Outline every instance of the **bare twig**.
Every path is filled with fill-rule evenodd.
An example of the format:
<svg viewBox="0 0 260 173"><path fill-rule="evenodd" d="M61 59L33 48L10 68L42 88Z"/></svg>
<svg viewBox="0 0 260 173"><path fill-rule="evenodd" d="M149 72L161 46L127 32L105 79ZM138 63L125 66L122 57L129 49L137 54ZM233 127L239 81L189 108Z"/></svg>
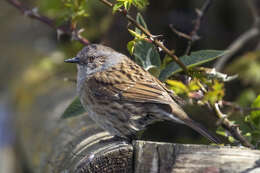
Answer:
<svg viewBox="0 0 260 173"><path fill-rule="evenodd" d="M186 34L175 29L171 23L169 26L172 31L177 35L188 40L191 40L192 39L190 35Z"/></svg>
<svg viewBox="0 0 260 173"><path fill-rule="evenodd" d="M200 39L200 38L197 33L201 25L201 22L203 18L205 13L207 12L209 8L212 3L212 0L206 0L204 4L202 5L201 9L196 9L197 17L196 21L195 19L194 29L191 31L190 36L191 39L188 41L188 45L186 49L185 54L189 54L191 49L192 43Z"/></svg>
<svg viewBox="0 0 260 173"><path fill-rule="evenodd" d="M169 49L165 47L161 41L157 39L157 37L153 35L146 29L141 25L132 17L128 14L127 15L127 11L122 9L118 9L118 11L124 15L127 19L129 21L142 31L145 35L149 37L149 38L156 46L160 48L174 60L187 74L188 72L186 66L181 62L177 56L172 53ZM107 0L99 0L103 3L112 8L113 6L113 4Z"/></svg>
<svg viewBox="0 0 260 173"><path fill-rule="evenodd" d="M71 36L72 38L73 39L78 41L85 45L87 45L91 43L85 38L81 36L81 31L79 30L77 30L73 27L72 27L56 26L56 21L45 16L38 14L37 9L30 9L22 4L21 3L20 1L16 0L5 0L13 6L17 8L20 12L26 16L31 17L29 18L35 19L41 22L46 24L52 28L56 29L58 34L67 34Z"/></svg>
<svg viewBox="0 0 260 173"><path fill-rule="evenodd" d="M260 8L259 1L255 0L246 0L246 2L248 5L252 14L253 19L254 17L254 22L253 26L240 36L233 42L230 45L227 50L229 51L229 54L226 55L221 58L215 63L214 67L215 67L217 71L221 71L225 65L228 60L234 55L236 54L238 50L239 50L249 41L257 36L259 36L260 34L260 14L259 10Z"/></svg>
<svg viewBox="0 0 260 173"><path fill-rule="evenodd" d="M238 125L236 125L231 122L227 119L227 116L220 111L218 103L215 103L214 108L214 109L216 112L218 117L221 121L221 123L222 127L230 132L233 137L237 140L243 145L247 147L254 148L256 148L251 144L246 140L246 139L241 133L240 129L239 129Z"/></svg>
<svg viewBox="0 0 260 173"><path fill-rule="evenodd" d="M260 11L259 11L260 9L260 5L259 0L252 0L248 1L246 0L247 5L248 3L248 7L249 7L252 14L252 18L253 17L255 21L254 20L255 24L257 21L255 20L259 20L259 18Z"/></svg>
<svg viewBox="0 0 260 173"><path fill-rule="evenodd" d="M169 25L170 29L176 34L179 36L188 40L188 45L185 51L185 54L190 54L191 47L193 43L194 42L200 39L199 35L197 33L201 25L201 22L205 14L209 8L212 3L212 0L206 0L204 4L202 5L201 9L196 9L197 18L196 18L193 30L191 31L189 35L179 31L174 28L172 24Z"/></svg>

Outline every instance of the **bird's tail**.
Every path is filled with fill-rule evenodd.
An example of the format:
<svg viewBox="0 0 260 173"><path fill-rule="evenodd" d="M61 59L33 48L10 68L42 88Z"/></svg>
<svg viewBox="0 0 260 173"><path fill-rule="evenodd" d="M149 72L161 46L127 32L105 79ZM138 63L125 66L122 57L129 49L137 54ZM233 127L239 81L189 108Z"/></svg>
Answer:
<svg viewBox="0 0 260 173"><path fill-rule="evenodd" d="M202 135L207 138L211 141L217 144L219 144L222 142L219 139L208 130L200 124L196 122L189 118L187 114L176 104L176 103L171 105L172 111L173 116L172 114L170 117L168 116L170 119L175 121L186 125L190 127Z"/></svg>
<svg viewBox="0 0 260 173"><path fill-rule="evenodd" d="M220 144L221 142L218 138L203 126L200 124L190 119L186 119L185 121L184 119L185 124L187 125L202 135L207 138L211 141L217 144Z"/></svg>

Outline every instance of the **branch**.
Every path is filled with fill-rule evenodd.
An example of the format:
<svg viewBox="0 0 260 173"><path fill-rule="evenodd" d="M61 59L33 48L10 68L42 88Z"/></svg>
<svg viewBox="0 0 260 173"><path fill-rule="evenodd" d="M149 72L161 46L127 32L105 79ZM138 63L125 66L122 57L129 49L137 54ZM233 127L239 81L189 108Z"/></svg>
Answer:
<svg viewBox="0 0 260 173"><path fill-rule="evenodd" d="M216 112L218 117L221 121L221 123L222 127L230 132L233 137L237 140L244 146L252 148L252 149L255 148L252 144L249 143L243 135L242 135L240 130L238 126L234 124L227 119L227 115L224 114L220 111L218 103L215 103L214 108L215 112Z"/></svg>
<svg viewBox="0 0 260 173"><path fill-rule="evenodd" d="M55 20L51 19L46 16L45 16L38 14L37 9L38 8L31 9L21 4L21 2L17 0L5 0L9 3L16 8L24 15L37 20L43 23L48 25L48 26L57 30L58 36L61 34L67 34L71 36L72 38L73 39L78 41L85 45L87 45L91 43L85 38L81 36L81 34L83 30L77 30L73 27L69 28L70 27L60 26L56 26L56 24Z"/></svg>
<svg viewBox="0 0 260 173"><path fill-rule="evenodd" d="M197 33L201 25L201 22L203 18L205 13L207 12L209 8L212 3L212 0L206 0L202 7L200 8L202 9L196 9L197 16L197 20L196 18L194 28L190 34L190 38L192 38L188 41L188 45L186 49L185 54L189 54L191 49L191 47L193 43L194 42L200 39L200 38Z"/></svg>
<svg viewBox="0 0 260 173"><path fill-rule="evenodd" d="M204 4L202 5L201 9L196 9L197 18L196 18L193 30L191 32L189 35L179 31L174 28L172 24L169 25L170 29L176 34L179 36L184 38L188 40L188 45L185 51L185 54L189 54L191 49L191 47L193 43L194 42L200 39L200 38L197 32L200 28L201 24L201 22L205 14L208 10L211 4L212 4L212 0L206 0Z"/></svg>
<svg viewBox="0 0 260 173"><path fill-rule="evenodd" d="M173 32L180 37L184 38L188 40L191 40L192 39L191 36L182 32L181 32L174 28L172 24L169 25L169 26L172 31Z"/></svg>
<svg viewBox="0 0 260 173"><path fill-rule="evenodd" d="M246 0L252 14L253 19L254 17L254 22L253 26L249 29L243 34L237 38L234 42L231 43L227 50L229 51L229 54L226 55L222 57L215 63L214 67L215 67L217 71L221 71L229 59L234 55L249 41L257 36L259 36L260 34L260 20L259 7L260 9L259 1L255 0Z"/></svg>
<svg viewBox="0 0 260 173"><path fill-rule="evenodd" d="M158 47L160 48L174 60L185 72L186 73L188 73L187 68L180 60L177 56L172 53L169 49L165 47L161 41L157 39L157 37L153 35L146 29L136 21L133 17L128 14L127 15L127 11L122 9L118 9L118 11L126 17L128 21L135 25L138 28L147 36L148 36L151 41ZM113 8L113 4L107 0L100 0L101 2L110 7Z"/></svg>
<svg viewBox="0 0 260 173"><path fill-rule="evenodd" d="M248 1L246 0L246 4L247 3L249 7L251 12L254 19L255 24L257 21L258 19L259 21L260 9L260 4L258 0L252 0Z"/></svg>

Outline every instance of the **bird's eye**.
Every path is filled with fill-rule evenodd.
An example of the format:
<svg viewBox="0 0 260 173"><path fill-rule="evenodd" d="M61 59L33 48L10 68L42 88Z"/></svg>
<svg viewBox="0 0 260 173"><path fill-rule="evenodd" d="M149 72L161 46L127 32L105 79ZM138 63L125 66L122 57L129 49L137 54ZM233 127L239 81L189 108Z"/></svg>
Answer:
<svg viewBox="0 0 260 173"><path fill-rule="evenodd" d="M94 61L95 57L94 56L90 56L89 58L88 56L88 63L92 63Z"/></svg>

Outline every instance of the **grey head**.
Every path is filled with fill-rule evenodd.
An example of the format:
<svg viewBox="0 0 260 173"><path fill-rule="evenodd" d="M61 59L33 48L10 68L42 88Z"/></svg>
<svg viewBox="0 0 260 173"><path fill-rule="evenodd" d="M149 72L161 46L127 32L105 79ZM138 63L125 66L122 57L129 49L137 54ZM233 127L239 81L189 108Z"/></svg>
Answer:
<svg viewBox="0 0 260 173"><path fill-rule="evenodd" d="M125 58L127 58L126 56L113 50L112 48L99 44L91 44L86 46L78 53L76 57L69 59L65 60L65 62L70 63L77 63L78 73L86 75L86 77L95 73L98 72L105 70L120 62Z"/></svg>
<svg viewBox="0 0 260 173"><path fill-rule="evenodd" d="M77 79L77 87L78 91L82 89L85 80L96 73L97 72L104 71L109 68L121 62L126 58L128 58L126 56L122 54L117 52L111 48L105 46L100 44L91 44L86 46L78 53L76 57L69 59L65 60L66 63L76 63L77 65L78 72Z"/></svg>

